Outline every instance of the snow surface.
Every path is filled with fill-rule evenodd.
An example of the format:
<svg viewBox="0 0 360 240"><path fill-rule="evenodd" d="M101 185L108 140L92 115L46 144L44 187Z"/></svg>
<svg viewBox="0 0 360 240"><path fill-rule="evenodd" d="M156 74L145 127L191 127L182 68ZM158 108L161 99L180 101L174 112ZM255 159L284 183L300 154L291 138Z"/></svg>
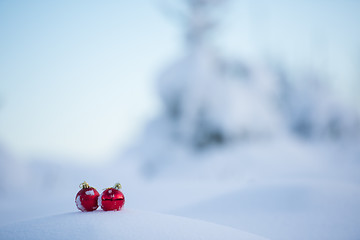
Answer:
<svg viewBox="0 0 360 240"><path fill-rule="evenodd" d="M143 175L141 161L129 158L113 165L90 168L68 166L58 167L55 173L47 175L49 169L41 165L38 172L54 178L44 178L43 185L31 178L23 189L13 188L12 194L0 196L0 226L37 218L77 211L74 201L80 183L86 180L93 186L100 190L120 181L123 186L123 192L127 200L124 212L129 208L175 215L196 219L236 228L240 230L260 235L270 239L285 240L339 240L358 240L360 235L360 161L360 150L355 144L352 148L350 143L342 145L326 143L296 141L284 138L265 142L252 142L212 150L208 152L199 153L187 152L179 145L166 148L175 155L157 155L164 162L152 165L156 171L153 175ZM38 175L31 175L37 180Z"/></svg>
<svg viewBox="0 0 360 240"><path fill-rule="evenodd" d="M267 240L261 237L232 228L202 221L180 217L155 213L138 211L126 209L118 212L108 212L100 211L81 213L83 212L70 213L11 224L0 228L0 239L18 239L16 240L27 239L45 240L52 239L68 239L77 240L84 239L88 240L105 239L109 240L116 239L127 239L146 240L150 239L163 240L193 240L197 239L216 240L220 239L235 240Z"/></svg>

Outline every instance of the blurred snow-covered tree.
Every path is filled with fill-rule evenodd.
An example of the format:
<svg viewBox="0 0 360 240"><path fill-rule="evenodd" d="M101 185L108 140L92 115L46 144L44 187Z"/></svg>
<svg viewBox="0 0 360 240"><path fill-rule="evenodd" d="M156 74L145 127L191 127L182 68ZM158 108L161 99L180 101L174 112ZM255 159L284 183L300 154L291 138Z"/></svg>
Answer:
<svg viewBox="0 0 360 240"><path fill-rule="evenodd" d="M301 75L295 76L287 92L288 97L284 103L284 116L287 120L290 130L298 136L309 139L330 139L335 140L347 138L352 139L359 137L360 131L360 119L355 107L351 107L343 103L317 73L312 72L308 72Z"/></svg>
<svg viewBox="0 0 360 240"><path fill-rule="evenodd" d="M158 167L177 159L184 159L183 155L193 151L204 151L211 148L237 144L251 140L267 140L282 136L299 137L307 139L338 139L350 136L359 136L359 119L354 112L346 108L325 86L318 73L304 74L290 72L280 64L276 65L273 61L268 64L232 59L222 56L212 43L211 35L218 24L218 17L217 13L225 1L217 0L184 0L185 6L182 11L176 13L183 24L184 30L186 51L183 57L171 64L160 74L158 81L158 89L164 112L148 124L141 139L136 147L136 154L141 154L146 163L144 169L149 174L156 172Z"/></svg>
<svg viewBox="0 0 360 240"><path fill-rule="evenodd" d="M165 115L173 129L173 136L183 143L199 149L214 145L223 144L230 141L249 138L271 136L276 126L281 125L281 120L270 99L276 98L278 91L277 81L266 69L259 65L255 67L243 62L224 58L218 54L212 43L210 36L218 22L216 12L225 1L217 0L187 0L187 13L182 14L185 31L187 51L185 56L168 67L161 75L159 79L159 90L165 111Z"/></svg>

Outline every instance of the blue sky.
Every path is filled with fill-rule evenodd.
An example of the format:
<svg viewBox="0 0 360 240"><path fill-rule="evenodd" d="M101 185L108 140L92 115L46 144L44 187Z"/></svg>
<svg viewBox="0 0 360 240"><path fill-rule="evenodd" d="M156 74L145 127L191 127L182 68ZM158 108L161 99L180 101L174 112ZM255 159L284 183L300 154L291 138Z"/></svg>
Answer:
<svg viewBox="0 0 360 240"><path fill-rule="evenodd" d="M31 1L1 0L0 8L0 143L17 156L52 155L65 156L96 161L108 158L125 147L136 137L145 122L160 111L160 105L157 99L155 83L157 74L171 61L182 55L181 32L177 24L163 16L158 6L167 1L93 1L53 1L37 0ZM278 56L291 67L308 64L327 71L334 79L332 83L344 97L351 101L355 99L359 75L360 55L359 1L282 1L230 1L220 29L216 32L218 45L226 55L254 58L266 55Z"/></svg>

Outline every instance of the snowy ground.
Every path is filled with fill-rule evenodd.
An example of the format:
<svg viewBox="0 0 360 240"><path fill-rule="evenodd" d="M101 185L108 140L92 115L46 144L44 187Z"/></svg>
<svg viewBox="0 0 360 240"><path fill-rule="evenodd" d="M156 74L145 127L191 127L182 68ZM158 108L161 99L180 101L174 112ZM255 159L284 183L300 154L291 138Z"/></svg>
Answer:
<svg viewBox="0 0 360 240"><path fill-rule="evenodd" d="M110 212L98 211L87 213L76 212L28 221L21 222L3 227L0 227L0 239L37 239L35 240L48 239L83 239L91 240L102 239L117 239L138 240L145 239L170 240L185 239L189 240L196 239L204 239L209 240L213 239L260 240L265 240L265 238L243 232L233 228L191 219L155 213L135 211L126 209L119 212Z"/></svg>
<svg viewBox="0 0 360 240"><path fill-rule="evenodd" d="M235 228L271 239L286 240L298 240L337 239L352 240L359 239L360 213L360 154L358 149L350 144L323 144L291 141L287 139L280 139L269 142L247 143L222 149L215 149L210 152L197 154L182 152L177 153L180 157L167 164L160 164L156 175L144 177L141 164L133 159L128 159L111 166L93 168L57 166L55 171L50 171L53 180L44 187L33 184L25 185L23 190L18 190L3 196L0 200L0 226L24 220L72 212L72 214L59 216L52 219L79 218L83 216L76 208L74 198L78 190L78 184L85 180L100 191L120 180L126 198L125 209L138 209L142 211L158 212L198 219ZM147 219L151 222L151 215L147 215Z"/></svg>
<svg viewBox="0 0 360 240"><path fill-rule="evenodd" d="M337 145L296 142L286 140L270 143L248 144L231 150L227 149L216 153L198 157L198 162L182 169L183 164L168 167L177 170L179 176L183 175L195 184L202 181L203 185L200 192L207 192L209 195L192 203L167 211L170 213L214 222L234 227L275 239L358 239L360 235L358 227L360 223L360 202L359 151L349 155L348 145L341 146ZM192 186L189 182L184 182L185 187ZM180 187L179 192L190 192ZM210 181L217 178L216 182Z"/></svg>

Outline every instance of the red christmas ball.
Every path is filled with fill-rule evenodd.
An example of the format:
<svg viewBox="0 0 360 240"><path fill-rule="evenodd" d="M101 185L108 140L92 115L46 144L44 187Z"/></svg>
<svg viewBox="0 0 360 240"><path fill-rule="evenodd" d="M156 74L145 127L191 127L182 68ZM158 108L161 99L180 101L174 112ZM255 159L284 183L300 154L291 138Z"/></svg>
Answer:
<svg viewBox="0 0 360 240"><path fill-rule="evenodd" d="M108 188L103 191L99 198L99 204L104 211L119 211L123 206L125 202L125 199L123 193L119 190L122 186L118 183L112 188Z"/></svg>
<svg viewBox="0 0 360 240"><path fill-rule="evenodd" d="M82 188L77 194L75 198L75 201L77 208L83 212L88 211L93 211L97 209L98 207L98 202L99 194L95 188L91 187L85 182L81 184L80 183L80 188Z"/></svg>

